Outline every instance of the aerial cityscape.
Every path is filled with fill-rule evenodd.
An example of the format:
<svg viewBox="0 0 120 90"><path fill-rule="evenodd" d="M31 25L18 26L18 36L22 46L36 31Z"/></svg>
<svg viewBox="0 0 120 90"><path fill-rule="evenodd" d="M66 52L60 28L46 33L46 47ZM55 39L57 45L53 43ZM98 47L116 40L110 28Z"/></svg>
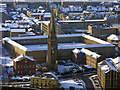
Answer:
<svg viewBox="0 0 120 90"><path fill-rule="evenodd" d="M120 89L120 0L107 0L103 2L96 0L77 0L69 1L63 0L55 1L53 0L37 1L14 0L9 2L1 2L0 5L0 67L0 89L3 90L50 90L97 90Z"/></svg>

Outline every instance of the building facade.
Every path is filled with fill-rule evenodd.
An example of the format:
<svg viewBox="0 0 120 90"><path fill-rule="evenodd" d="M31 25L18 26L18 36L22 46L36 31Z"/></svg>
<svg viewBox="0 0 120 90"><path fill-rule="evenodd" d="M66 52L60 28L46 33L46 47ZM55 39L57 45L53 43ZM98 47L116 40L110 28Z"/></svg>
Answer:
<svg viewBox="0 0 120 90"><path fill-rule="evenodd" d="M107 40L107 37L112 34L118 34L118 32L117 28L113 27L110 25L104 24L106 25L103 24L101 25L89 25L88 27L88 31L90 34L91 35L95 37L97 37L104 40Z"/></svg>
<svg viewBox="0 0 120 90"><path fill-rule="evenodd" d="M111 44L107 42L91 36L84 34L63 34L61 35L57 35L58 51L58 59L61 60L71 59L72 57L72 50L76 48L80 49L85 48L90 50L94 52L96 52L105 57L114 57L115 55L115 45ZM3 38L2 43L5 48L9 51L11 56L14 57L16 57L22 54L24 54L28 56L33 56L33 58L37 61L41 62L45 62L46 61L47 49L47 40L48 36L44 36L46 35L42 36L36 36L16 37Z"/></svg>
<svg viewBox="0 0 120 90"><path fill-rule="evenodd" d="M98 79L103 90L110 88L111 89L120 88L120 66L118 65L120 62L120 57L119 59L117 58L113 59L107 58L106 60L102 61L99 63L98 64L97 72L98 78ZM115 63L116 62L118 63Z"/></svg>
<svg viewBox="0 0 120 90"><path fill-rule="evenodd" d="M45 88L50 89L48 88L52 89L56 89L59 88L58 78L56 78L56 77L53 73L49 72L47 73L43 73L43 74L39 76L31 77L31 82L30 83L32 88L36 88L47 89Z"/></svg>
<svg viewBox="0 0 120 90"><path fill-rule="evenodd" d="M19 56L13 60L14 71L15 75L32 75L36 73L36 63L34 59L23 54Z"/></svg>
<svg viewBox="0 0 120 90"><path fill-rule="evenodd" d="M92 67L96 69L97 69L97 63L103 60L104 58L104 57L96 53L84 48L80 49L79 51L75 49L73 51L74 56L73 57L76 62L80 64L82 64L82 67L84 64L88 64L87 65ZM77 53L77 54L76 55L76 53Z"/></svg>

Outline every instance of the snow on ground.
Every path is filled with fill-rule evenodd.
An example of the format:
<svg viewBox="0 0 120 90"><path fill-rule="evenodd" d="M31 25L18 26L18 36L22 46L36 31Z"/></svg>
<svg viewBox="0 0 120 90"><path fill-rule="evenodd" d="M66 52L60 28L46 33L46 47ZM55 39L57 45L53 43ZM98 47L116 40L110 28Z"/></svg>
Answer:
<svg viewBox="0 0 120 90"><path fill-rule="evenodd" d="M8 57L6 57L2 56L2 58L0 55L0 59L2 60L2 65L5 66L13 66L13 60Z"/></svg>
<svg viewBox="0 0 120 90"><path fill-rule="evenodd" d="M67 72L71 70L69 69L74 67L75 66L70 66L58 65L58 72L61 73Z"/></svg>
<svg viewBox="0 0 120 90"><path fill-rule="evenodd" d="M26 75L24 76L20 77L22 76L12 76L11 79L15 80L15 79L19 80L28 79L28 80L32 77L30 75Z"/></svg>
<svg viewBox="0 0 120 90"><path fill-rule="evenodd" d="M70 88L71 87L75 87L75 89L79 89L82 88L83 90L84 87L82 82L76 82L73 80L64 80L66 81L62 81L60 82L61 86L60 87L65 89L65 90Z"/></svg>

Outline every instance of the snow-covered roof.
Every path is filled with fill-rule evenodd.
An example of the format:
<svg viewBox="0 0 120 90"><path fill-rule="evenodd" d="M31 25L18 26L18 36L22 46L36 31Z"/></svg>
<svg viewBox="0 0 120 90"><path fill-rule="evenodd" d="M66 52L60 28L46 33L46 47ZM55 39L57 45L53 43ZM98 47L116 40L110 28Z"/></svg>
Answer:
<svg viewBox="0 0 120 90"><path fill-rule="evenodd" d="M31 13L31 15L44 15L44 13Z"/></svg>
<svg viewBox="0 0 120 90"><path fill-rule="evenodd" d="M58 77L56 75L51 72L47 72L42 74L49 74L53 76L54 78L58 79Z"/></svg>
<svg viewBox="0 0 120 90"><path fill-rule="evenodd" d="M91 69L92 68L94 68L88 65L84 65L84 67Z"/></svg>
<svg viewBox="0 0 120 90"><path fill-rule="evenodd" d="M102 68L100 69L104 71L104 73L107 73L112 70L118 72L118 71L114 65L113 66L111 58L107 58L107 59L98 63L98 65Z"/></svg>
<svg viewBox="0 0 120 90"><path fill-rule="evenodd" d="M112 59L113 63L120 69L120 57L116 57L115 59Z"/></svg>
<svg viewBox="0 0 120 90"><path fill-rule="evenodd" d="M107 39L114 40L119 40L120 42L120 35L111 34L108 38L107 36Z"/></svg>
<svg viewBox="0 0 120 90"><path fill-rule="evenodd" d="M23 54L14 59L15 62L20 61L26 58L32 61L36 61L34 59L26 55Z"/></svg>
<svg viewBox="0 0 120 90"><path fill-rule="evenodd" d="M80 51L81 50L74 48L76 49L73 50L71 51L78 54Z"/></svg>
<svg viewBox="0 0 120 90"><path fill-rule="evenodd" d="M47 25L51 24L50 23L50 21L43 21L41 22Z"/></svg>
<svg viewBox="0 0 120 90"><path fill-rule="evenodd" d="M77 20L60 20L62 21L58 21L58 23L64 23L65 22L66 23L71 22L69 23L81 22L83 21ZM106 21L103 19L94 19L90 20L86 20L83 22L95 22L99 21L100 22L101 21L102 22Z"/></svg>
<svg viewBox="0 0 120 90"><path fill-rule="evenodd" d="M45 17L51 17L51 14L45 14L43 17L47 18Z"/></svg>
<svg viewBox="0 0 120 90"><path fill-rule="evenodd" d="M0 28L0 31L10 31L10 28Z"/></svg>
<svg viewBox="0 0 120 90"><path fill-rule="evenodd" d="M26 32L26 30L24 29L12 29L9 31L14 32Z"/></svg>
<svg viewBox="0 0 120 90"><path fill-rule="evenodd" d="M79 37L77 36L87 38L94 41L99 43L102 44L111 44L107 42L97 38L93 37L89 35L83 34L59 34L61 35L56 35L58 38L63 37ZM34 36L20 37L9 37L10 39L15 40L19 40L22 39L20 40L25 39L33 39L44 38L48 38L48 36L46 35L42 36ZM47 20L47 22L48 22L48 21Z"/></svg>
<svg viewBox="0 0 120 90"><path fill-rule="evenodd" d="M99 58L101 55L98 54L87 49L83 48L79 51L86 54L90 56L95 58Z"/></svg>
<svg viewBox="0 0 120 90"><path fill-rule="evenodd" d="M4 40L12 45L13 45L25 51L27 51L27 48L16 42L6 37L6 38L1 39Z"/></svg>

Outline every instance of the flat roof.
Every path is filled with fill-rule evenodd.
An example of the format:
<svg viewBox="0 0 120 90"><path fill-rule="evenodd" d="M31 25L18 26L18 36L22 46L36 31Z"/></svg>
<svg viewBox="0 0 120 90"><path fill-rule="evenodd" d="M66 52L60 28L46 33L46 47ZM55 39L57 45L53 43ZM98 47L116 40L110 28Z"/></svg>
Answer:
<svg viewBox="0 0 120 90"><path fill-rule="evenodd" d="M57 35L56 34L57 38L64 37L82 37L87 38L96 42L103 44L111 44L109 43L108 42L94 37L86 34L59 34L61 35ZM16 40L21 40L24 39L22 40L27 39L35 39L44 38L48 38L48 36L46 35L42 35L44 36L33 36L19 37L9 37L9 39Z"/></svg>
<svg viewBox="0 0 120 90"><path fill-rule="evenodd" d="M82 48L86 48L99 47L112 47L115 45L111 44L101 44L91 45L87 45L84 43L58 43L58 47L59 51L61 49L69 49L74 50L72 49L79 48L77 49ZM27 51L34 51L47 50L47 44L43 44L39 45L24 45L23 47L27 48Z"/></svg>
<svg viewBox="0 0 120 90"><path fill-rule="evenodd" d="M87 20L83 21L77 20L66 20L58 21L58 23L65 23L63 22L67 23L71 23L74 22L72 23L77 22L92 22L101 21L102 22L106 20L102 19L93 19L91 20Z"/></svg>

